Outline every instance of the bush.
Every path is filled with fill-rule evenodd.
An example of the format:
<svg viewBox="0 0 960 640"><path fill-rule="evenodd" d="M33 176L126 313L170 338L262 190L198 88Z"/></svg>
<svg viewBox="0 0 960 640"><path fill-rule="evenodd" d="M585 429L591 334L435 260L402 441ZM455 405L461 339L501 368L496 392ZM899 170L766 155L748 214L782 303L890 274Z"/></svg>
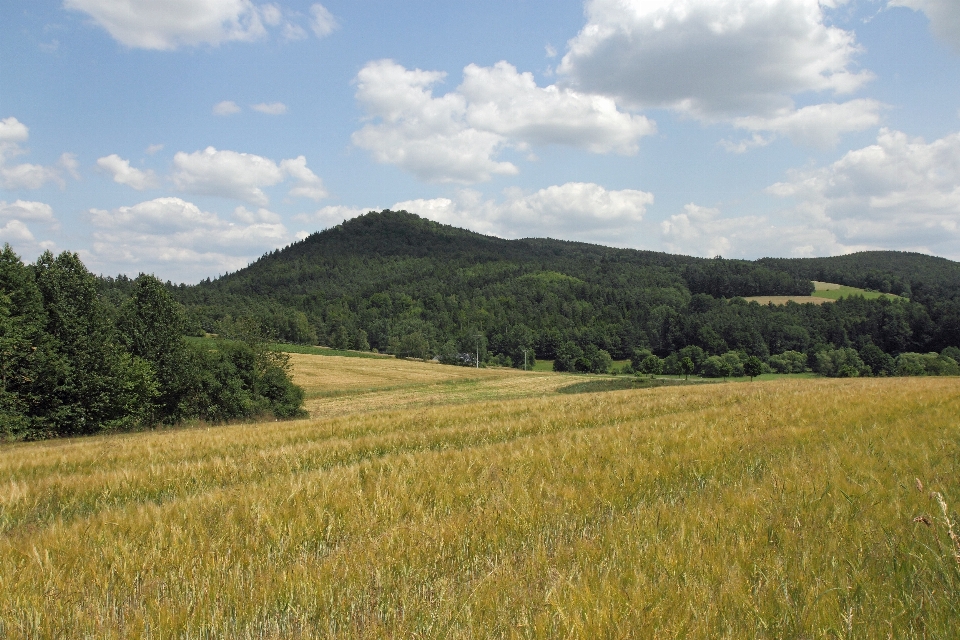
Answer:
<svg viewBox="0 0 960 640"><path fill-rule="evenodd" d="M664 367L664 362L658 357L656 355L650 354L643 359L637 369L639 372L654 375L659 375L663 373Z"/></svg>
<svg viewBox="0 0 960 640"><path fill-rule="evenodd" d="M730 351L720 356L730 367L730 376L740 377L745 375L744 366L744 361L739 352L734 351Z"/></svg>
<svg viewBox="0 0 960 640"><path fill-rule="evenodd" d="M695 373L699 372L703 362L706 360L708 354L701 347L690 345L679 350L678 355L679 360L681 361L685 358L689 358L692 362L693 368L689 373Z"/></svg>
<svg viewBox="0 0 960 640"><path fill-rule="evenodd" d="M801 373L806 370L808 358L806 354L796 351L789 350L777 355L770 356L768 363L772 370L778 373L784 374L793 373Z"/></svg>
<svg viewBox="0 0 960 640"><path fill-rule="evenodd" d="M567 341L558 347L553 365L553 370L557 372L573 372L577 370L577 361L583 357L584 353L582 349L571 341Z"/></svg>
<svg viewBox="0 0 960 640"><path fill-rule="evenodd" d="M703 363L701 367L701 373L704 377L715 378L724 378L729 377L732 373L732 368L729 361L719 356L709 356Z"/></svg>
<svg viewBox="0 0 960 640"><path fill-rule="evenodd" d="M640 349L635 349L631 358L631 365L635 371L643 372L643 362L653 354L649 349L642 348Z"/></svg>
<svg viewBox="0 0 960 640"><path fill-rule="evenodd" d="M860 351L861 358L864 362L871 370L874 375L881 376L895 375L896 369L896 364L894 358L875 345L871 343L864 346Z"/></svg>
<svg viewBox="0 0 960 640"><path fill-rule="evenodd" d="M764 372L764 364L762 360L756 356L750 356L744 363L744 373L752 379Z"/></svg>
<svg viewBox="0 0 960 640"><path fill-rule="evenodd" d="M848 348L832 349L820 351L815 355L813 369L816 373L829 377L856 377L871 374L871 370L862 360L856 350Z"/></svg>
<svg viewBox="0 0 960 640"><path fill-rule="evenodd" d="M950 357L935 353L922 354L909 352L900 354L897 358L895 368L897 375L908 376L919 376L960 375L960 367L955 359Z"/></svg>
<svg viewBox="0 0 960 640"><path fill-rule="evenodd" d="M612 365L612 358L608 352L598 348L594 345L590 343L583 351L583 355L576 360L576 370L581 372L590 373L608 373Z"/></svg>
<svg viewBox="0 0 960 640"><path fill-rule="evenodd" d="M303 415L303 391L290 381L288 356L268 349L260 324L245 319L224 321L223 327L240 339L202 341L204 346L187 344L183 334L192 330L181 308L157 279L143 274L133 282L128 298L115 301L120 308L110 307L96 292L96 281L75 254L65 253L55 257L47 251L32 267L24 266L8 246L0 255L0 434L10 439L32 439L126 429L198 418L214 421L270 415L283 418Z"/></svg>

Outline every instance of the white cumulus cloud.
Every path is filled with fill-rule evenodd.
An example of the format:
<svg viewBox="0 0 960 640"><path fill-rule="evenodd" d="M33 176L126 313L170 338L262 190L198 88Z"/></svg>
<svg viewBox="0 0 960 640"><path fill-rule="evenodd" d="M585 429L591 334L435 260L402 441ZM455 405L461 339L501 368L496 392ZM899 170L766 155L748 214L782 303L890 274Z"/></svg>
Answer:
<svg viewBox="0 0 960 640"><path fill-rule="evenodd" d="M98 167L110 173L114 181L119 184L123 184L137 190L142 190L159 186L153 170L143 171L130 166L130 162L116 154L111 155L99 158L97 162Z"/></svg>
<svg viewBox="0 0 960 640"><path fill-rule="evenodd" d="M620 111L613 99L604 96L583 94L553 85L544 88L538 87L531 73L520 73L509 63L501 61L491 67L480 67L471 63L464 70L464 79L458 90L467 100L466 122L472 127L504 135L511 140L537 145L562 144L584 148L595 153L635 154L638 150L637 139L655 132L655 125L644 117Z"/></svg>
<svg viewBox="0 0 960 640"><path fill-rule="evenodd" d="M252 105L253 110L270 115L284 115L287 111L287 106L281 102L276 102L272 103L261 103Z"/></svg>
<svg viewBox="0 0 960 640"><path fill-rule="evenodd" d="M34 221L48 224L52 224L56 223L52 208L46 203L31 201L18 200L11 203L4 201L0 201L0 220L9 220Z"/></svg>
<svg viewBox="0 0 960 640"><path fill-rule="evenodd" d="M89 214L95 228L91 261L99 267L123 271L160 271L185 282L195 282L212 270L226 271L240 269L263 252L284 246L294 239L274 214L264 209L252 212L242 208L234 212L240 223L231 222L179 198L165 197L111 210L91 209Z"/></svg>
<svg viewBox="0 0 960 640"><path fill-rule="evenodd" d="M788 180L770 186L768 191L776 196L794 198L797 202L796 214L834 233L843 244L902 250L906 248L960 258L960 133L954 133L929 143L894 130L882 129L875 144L849 152L828 167L792 171Z"/></svg>
<svg viewBox="0 0 960 640"><path fill-rule="evenodd" d="M305 157L301 155L296 158L281 160L280 169L287 175L296 180L298 184L290 190L289 195L317 200L324 199L328 195L320 178L313 173L307 166Z"/></svg>
<svg viewBox="0 0 960 640"><path fill-rule="evenodd" d="M51 207L46 203L31 201L17 200L11 203L0 201L0 244L9 243L20 256L28 259L32 258L45 250L52 250L56 247L53 242L48 240L38 240L27 224L38 225L45 231L58 228L58 224Z"/></svg>
<svg viewBox="0 0 960 640"><path fill-rule="evenodd" d="M290 195L318 200L326 196L322 181L306 165L305 156L283 160L278 164L272 160L257 155L208 147L204 150L191 153L179 152L174 156L173 183L181 190L192 193L244 200L256 205L265 206L270 202L263 188L280 184L289 176L298 183L290 190Z"/></svg>
<svg viewBox="0 0 960 640"><path fill-rule="evenodd" d="M854 59L859 50L853 33L825 23L824 3L817 0L588 0L586 5L587 23L570 43L558 71L582 91L614 96L636 106L674 108L707 120L748 115L768 116L793 107L792 95L808 92L848 93L860 87L873 76L856 68Z"/></svg>
<svg viewBox="0 0 960 640"><path fill-rule="evenodd" d="M661 239L665 249L673 253L706 257L723 256L729 258L753 259L770 255L801 257L847 253L866 248L841 244L830 230L806 223L763 216L745 216L723 217L719 209L688 203L682 212L671 216L660 223Z"/></svg>
<svg viewBox="0 0 960 640"><path fill-rule="evenodd" d="M433 71L409 70L389 59L368 63L356 77L357 98L373 121L353 134L353 144L370 151L378 162L396 165L426 181L468 183L489 180L493 174L512 175L519 171L514 164L496 158L507 147L524 149L531 145L562 144L576 146L598 153L636 153L638 139L655 131L654 124L642 116L621 112L611 98L588 95L556 86L538 87L531 73L518 73L516 68L504 61L487 68L471 64L464 69L463 83L454 91L435 97L432 88L444 79L445 74Z"/></svg>
<svg viewBox="0 0 960 640"><path fill-rule="evenodd" d="M319 3L316 3L311 6L310 12L312 18L310 26L316 36L322 38L332 33L339 26L336 20L329 10Z"/></svg>
<svg viewBox="0 0 960 640"><path fill-rule="evenodd" d="M925 13L930 21L930 27L935 36L952 47L954 51L960 53L960 3L955 0L890 0L889 6L907 7Z"/></svg>
<svg viewBox="0 0 960 640"><path fill-rule="evenodd" d="M74 178L78 178L77 162L73 154L66 153L62 154L56 166L46 166L28 163L11 165L8 161L27 152L20 145L29 139L29 128L13 116L0 120L0 188L11 190L20 189L37 189L49 182L55 182L62 187L66 185L61 173L65 171Z"/></svg>
<svg viewBox="0 0 960 640"><path fill-rule="evenodd" d="M240 112L241 108L233 101L221 101L212 107L212 114L220 116L229 116Z"/></svg>
<svg viewBox="0 0 960 640"><path fill-rule="evenodd" d="M734 127L752 132L772 133L788 137L796 144L823 149L833 147L839 142L841 134L866 130L880 124L880 113L884 107L883 103L870 99L856 99L841 103L827 103L808 106L800 109L786 108L768 116L748 116L733 119ZM750 146L761 146L773 140L769 137L764 138L755 133L753 137L735 148L739 152Z"/></svg>
<svg viewBox="0 0 960 640"><path fill-rule="evenodd" d="M336 225L342 222L365 214L371 211L380 211L379 207L353 207L342 205L330 205L321 208L314 212L309 214L299 214L293 218L299 222L309 225L316 230L328 228Z"/></svg>
<svg viewBox="0 0 960 640"><path fill-rule="evenodd" d="M469 228L475 231L509 238L526 237L557 237L622 246L626 243L625 234L635 235L648 206L655 200L652 194L637 190L608 190L596 183L573 183L552 186L530 193L515 189L506 190L501 200L484 200L478 192L471 190L462 190L453 198L420 199L398 202L392 208L418 214L442 223Z"/></svg>
<svg viewBox="0 0 960 640"><path fill-rule="evenodd" d="M279 29L285 39L298 39L306 33L296 20L303 17L274 3L256 4L248 0L95 0L63 0L66 8L84 13L91 17L94 23L106 30L115 40L128 47L157 50L173 50L184 46L217 45L230 41L249 42L261 39L267 35L267 27ZM321 5L317 4L312 6L310 26L319 38L328 35L336 26L336 19Z"/></svg>
<svg viewBox="0 0 960 640"><path fill-rule="evenodd" d="M14 117L10 117L0 120L0 145L16 144L27 141L29 137L29 130L27 126L20 122Z"/></svg>
<svg viewBox="0 0 960 640"><path fill-rule="evenodd" d="M127 47L160 50L172 50L181 46L216 45L230 41L251 41L263 37L266 33L260 13L250 0L167 0L163 2L148 0L64 0L64 6L87 14L116 40Z"/></svg>

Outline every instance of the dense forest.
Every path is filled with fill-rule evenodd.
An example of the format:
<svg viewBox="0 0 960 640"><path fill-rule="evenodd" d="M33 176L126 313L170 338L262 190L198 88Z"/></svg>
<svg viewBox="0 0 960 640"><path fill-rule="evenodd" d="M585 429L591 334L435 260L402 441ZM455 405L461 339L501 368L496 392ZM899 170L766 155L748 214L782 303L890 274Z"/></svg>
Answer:
<svg viewBox="0 0 960 640"><path fill-rule="evenodd" d="M285 354L269 350L258 325L246 319L234 323L228 339L192 343L184 337L188 327L186 313L157 278L145 275L126 283L125 292L103 297L98 292L98 282L75 254L63 253L55 258L49 251L31 265L25 265L7 244L0 253L0 439L27 439L86 434L195 420L216 421L264 416L291 417L302 414L303 391L291 383Z"/></svg>
<svg viewBox="0 0 960 640"><path fill-rule="evenodd" d="M503 240L436 223L406 212L382 211L361 216L266 255L240 271L193 286L168 285L169 292L188 310L192 331L213 333L238 318L253 317L284 341L383 352L471 364L479 351L481 361L522 366L525 355L560 361L559 368L601 369L604 358L641 360L653 354L671 368L670 356L692 348L698 371L707 358L736 352L742 360L754 355L765 363L787 352L803 354L812 368L819 353L853 351L874 363L854 363L857 372L894 373L900 354L927 354L960 347L960 263L909 252L869 252L832 258L739 260L707 259L546 239ZM761 305L742 299L754 295L810 295L815 279L899 294L900 300L853 297L820 306L807 304ZM106 297L128 295L132 281L122 277L101 279L100 288Z"/></svg>

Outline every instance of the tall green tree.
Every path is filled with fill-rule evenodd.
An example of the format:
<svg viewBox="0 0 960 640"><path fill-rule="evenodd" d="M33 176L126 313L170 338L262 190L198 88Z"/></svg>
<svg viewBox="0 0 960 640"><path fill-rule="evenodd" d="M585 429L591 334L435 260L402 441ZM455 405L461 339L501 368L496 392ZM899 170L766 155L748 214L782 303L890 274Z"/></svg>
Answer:
<svg viewBox="0 0 960 640"><path fill-rule="evenodd" d="M116 339L115 330L105 306L97 295L96 280L87 270L76 254L65 252L56 257L48 251L41 256L33 267L36 281L46 314L46 334L56 342L61 359L59 377L54 388L45 391L44 400L46 405L43 420L52 431L60 435L93 433L98 431L130 427L150 421L157 392L157 384L153 370L149 363L126 352Z"/></svg>
<svg viewBox="0 0 960 640"><path fill-rule="evenodd" d="M24 264L7 244L0 253L0 434L7 438L41 437L50 429L44 418L48 405L47 399L58 383L60 372L63 368L57 342L45 332L47 318L42 299L31 269Z"/></svg>
<svg viewBox="0 0 960 640"><path fill-rule="evenodd" d="M187 328L187 320L182 306L171 297L162 283L153 276L142 274L135 281L132 296L122 303L117 318L117 337L119 342L130 354L147 362L153 367L158 389L153 416L155 420L174 423L187 417L184 400L196 386L196 368L189 358L184 334Z"/></svg>

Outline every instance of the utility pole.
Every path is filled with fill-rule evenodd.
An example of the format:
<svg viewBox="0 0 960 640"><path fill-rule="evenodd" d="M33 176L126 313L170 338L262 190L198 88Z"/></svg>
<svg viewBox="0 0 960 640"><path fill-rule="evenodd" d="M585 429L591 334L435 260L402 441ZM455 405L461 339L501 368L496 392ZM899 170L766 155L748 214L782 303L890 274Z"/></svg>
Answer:
<svg viewBox="0 0 960 640"><path fill-rule="evenodd" d="M526 372L527 368L527 349L523 349L524 359L524 369Z"/></svg>
<svg viewBox="0 0 960 640"><path fill-rule="evenodd" d="M480 334L476 334L475 337L477 342L476 343L476 350L477 348L476 355L476 368L479 369L479 352L480 338L483 336Z"/></svg>

